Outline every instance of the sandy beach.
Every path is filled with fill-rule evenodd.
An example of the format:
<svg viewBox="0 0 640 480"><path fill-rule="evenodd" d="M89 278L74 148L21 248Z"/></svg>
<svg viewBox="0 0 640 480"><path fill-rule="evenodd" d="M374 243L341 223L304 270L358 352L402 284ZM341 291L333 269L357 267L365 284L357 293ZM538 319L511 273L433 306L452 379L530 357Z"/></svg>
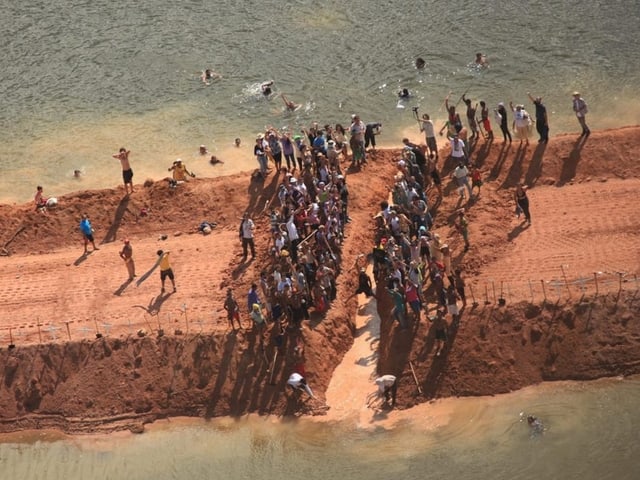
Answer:
<svg viewBox="0 0 640 480"><path fill-rule="evenodd" d="M1 256L0 321L0 432L47 428L76 433L105 432L120 430L143 431L145 423L172 416L211 417L252 413L278 415L323 415L344 396L366 396L374 389L358 384L346 386L330 399L325 395L335 370L359 333L355 320L358 310L356 256L370 253L374 243L373 218L391 185L400 149L375 151L366 167L348 172L351 218L340 253L341 263L337 297L326 314L311 313L311 320L303 322L307 377L320 401L297 401L286 392L286 381L294 365L293 342L287 336L274 364L275 338L271 331L262 350L246 314L241 317L246 330L229 331L223 305L227 288L233 288L242 306L250 286L270 264L268 205L277 204L277 186L284 176L271 173L264 182L252 181L250 172L212 179L197 178L170 190L165 179L135 185L136 192L125 198L123 188L76 192L58 197L59 205L46 216L34 211L32 203L16 206L0 205ZM462 268L470 289L460 324L442 355L435 357L433 328L427 319L402 332L389 314L393 303L379 284L373 307L381 322L375 362L377 372L399 376L398 410L437 398L504 393L543 381L580 380L640 373L640 340L638 284L640 269L640 219L635 199L640 185L640 167L631 154L640 146L640 126L594 132L585 141L572 134L555 137L546 145L478 144L471 157L480 166L484 183L479 199L468 208L471 249L464 253L462 239L452 226L458 201L455 185L450 182L451 162L440 163L446 196L435 213L435 230L452 246L454 263ZM132 242L138 280L155 265L157 249L171 250L178 292L161 296L158 271L142 282L127 282L127 271L118 254L126 237ZM257 259L243 264L237 226L244 211L251 213L256 224ZM526 229L514 214L513 189L520 180L528 184L533 223ZM77 223L84 212L90 214L99 250L85 257ZM216 224L210 235L203 235L196 229L205 220Z"/></svg>

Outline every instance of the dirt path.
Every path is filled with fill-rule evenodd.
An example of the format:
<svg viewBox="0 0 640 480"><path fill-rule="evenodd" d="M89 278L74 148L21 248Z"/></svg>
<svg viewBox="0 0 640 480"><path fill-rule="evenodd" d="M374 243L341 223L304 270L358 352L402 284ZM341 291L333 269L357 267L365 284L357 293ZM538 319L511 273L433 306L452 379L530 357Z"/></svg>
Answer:
<svg viewBox="0 0 640 480"><path fill-rule="evenodd" d="M218 230L208 236L196 235L184 235L169 238L165 241L149 238L132 241L138 279L155 264L157 249L170 250L178 291L174 294L169 287L165 295L160 295L159 270L155 271L137 287L135 282L128 283L126 269L118 254L122 244L118 242L101 245L100 250L83 257L81 248L67 248L45 256L14 256L3 259L3 274L0 278L0 302L11 314L14 339L21 344L37 342L37 326L39 322L43 342L59 339L68 340L67 321L72 341L95 337L96 327L103 333L112 336L129 335L142 328L148 330L157 328L159 319L164 329L171 331L177 328L187 331L184 307L191 331L211 330L222 325L220 313L212 311L211 298L226 277L227 265L221 262L207 262L206 258L222 244L233 245L237 238L234 231ZM6 328L1 334L8 337Z"/></svg>
<svg viewBox="0 0 640 480"><path fill-rule="evenodd" d="M618 288L618 273L624 273L623 280L635 282L634 274L640 270L640 243L637 233L640 229L640 210L636 202L630 201L640 189L640 179L617 180L613 179L605 182L592 182L561 187L541 186L529 191L529 196L533 221L531 228L513 215L507 224L508 231L503 233L506 241L504 248L491 263L485 265L481 273L473 282L477 295L484 300L486 285L488 289L489 299L493 302L493 284L499 297L502 281L504 296L515 300L530 299L532 291L535 299L541 300L543 295L541 280L545 280L547 296L555 298L560 294L567 295L563 274L563 268L573 295L578 296L582 287L591 291L595 290L594 272L598 272L599 288L605 291ZM480 235L484 237L495 236L495 228L479 226Z"/></svg>

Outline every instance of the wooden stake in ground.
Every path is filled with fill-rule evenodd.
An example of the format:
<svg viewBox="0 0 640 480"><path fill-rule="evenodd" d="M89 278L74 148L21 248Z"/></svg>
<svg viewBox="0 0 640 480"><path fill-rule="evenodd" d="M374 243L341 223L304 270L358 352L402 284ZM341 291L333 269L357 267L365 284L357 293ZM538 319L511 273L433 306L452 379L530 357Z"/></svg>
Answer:
<svg viewBox="0 0 640 480"><path fill-rule="evenodd" d="M68 340L71 341L71 335L70 330L69 323L67 320L65 323L68 336Z"/></svg>
<svg viewBox="0 0 640 480"><path fill-rule="evenodd" d="M410 366L412 374L413 377L417 387L418 393L422 395L423 393L422 389L417 378L413 365L411 361L409 361Z"/></svg>
<svg viewBox="0 0 640 480"><path fill-rule="evenodd" d="M269 383L270 385L274 385L273 380L274 380L274 376L276 363L278 352L277 347L274 354L273 362L270 371L270 378Z"/></svg>
<svg viewBox="0 0 640 480"><path fill-rule="evenodd" d="M14 349L15 347L15 345L13 339L12 333L12 329L10 326L9 328L10 342L8 348L10 349Z"/></svg>
<svg viewBox="0 0 640 480"><path fill-rule="evenodd" d="M40 330L41 325L38 317L37 322L37 328L39 340L40 345L42 343L41 330L41 328Z"/></svg>
<svg viewBox="0 0 640 480"><path fill-rule="evenodd" d="M94 318L94 323L96 332L95 337L96 335L96 339L98 339L102 338L102 334L100 333L97 321L95 317Z"/></svg>
<svg viewBox="0 0 640 480"><path fill-rule="evenodd" d="M598 278L598 273L596 272L594 272L594 276L596 292L595 293L596 297L597 297L599 293Z"/></svg>
<svg viewBox="0 0 640 480"><path fill-rule="evenodd" d="M571 299L571 294L569 286L567 279L566 273L564 267L564 265L559 266L561 267L562 272L566 288L568 293L569 299Z"/></svg>

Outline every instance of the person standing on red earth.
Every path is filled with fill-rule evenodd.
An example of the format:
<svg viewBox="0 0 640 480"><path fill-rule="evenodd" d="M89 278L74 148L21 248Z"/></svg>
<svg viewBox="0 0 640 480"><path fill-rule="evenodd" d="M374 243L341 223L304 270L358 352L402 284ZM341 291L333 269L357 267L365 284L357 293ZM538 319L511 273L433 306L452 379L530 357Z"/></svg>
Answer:
<svg viewBox="0 0 640 480"><path fill-rule="evenodd" d="M491 125L489 118L489 110L484 101L479 102L481 109L481 122L487 136L487 140L492 141L494 137Z"/></svg>
<svg viewBox="0 0 640 480"><path fill-rule="evenodd" d="M125 194L127 195L134 192L132 180L133 178L133 172L130 165L129 158L130 151L123 147L121 147L118 153L111 156L116 159L120 160L122 168L122 172L123 180L125 188ZM130 186L130 192L128 191Z"/></svg>
<svg viewBox="0 0 640 480"><path fill-rule="evenodd" d="M478 126L476 119L476 115L477 103L475 108L474 106L473 108L471 99L466 98L464 93L462 99L465 104L467 108L466 113L468 123L470 128L472 132L470 139L473 139L479 136Z"/></svg>
<svg viewBox="0 0 640 480"><path fill-rule="evenodd" d="M128 280L131 281L136 277L135 272L135 266L133 258L133 252L131 244L129 239L125 239L123 242L123 249L119 252L119 256L122 258L126 265L129 277Z"/></svg>
<svg viewBox="0 0 640 480"><path fill-rule="evenodd" d="M81 219L79 227L84 239L84 254L86 255L88 252L87 246L89 242L92 244L94 251L98 250L100 249L96 247L93 235L94 231L90 222L88 215L84 214Z"/></svg>
<svg viewBox="0 0 640 480"><path fill-rule="evenodd" d="M573 110L582 128L582 132L581 136L587 136L591 133L586 123L586 115L588 112L588 107L586 102L581 96L579 92L575 91L573 94Z"/></svg>
<svg viewBox="0 0 640 480"><path fill-rule="evenodd" d="M497 109L495 111L496 120L499 122L501 130L503 134L504 143L508 138L509 143L512 143L512 137L510 132L508 128L508 124L507 111L505 107L503 102L500 102Z"/></svg>
<svg viewBox="0 0 640 480"><path fill-rule="evenodd" d="M517 206L521 209L525 216L525 218L529 225L531 225L531 217L529 207L529 202L526 191L527 191L528 187L521 182L516 188L514 195L514 198Z"/></svg>
<svg viewBox="0 0 640 480"><path fill-rule="evenodd" d="M243 253L243 257L242 262L246 261L248 252L249 247L251 251L251 259L253 260L255 258L255 254L254 233L255 225L248 213L244 213L240 226L239 236L242 242Z"/></svg>
<svg viewBox="0 0 640 480"><path fill-rule="evenodd" d="M236 300L233 296L233 292L230 287L227 291L227 295L223 307L227 313L228 322L232 330L235 331L235 327L234 320L237 321L239 326L238 329L242 329L239 313L239 306Z"/></svg>
<svg viewBox="0 0 640 480"><path fill-rule="evenodd" d="M434 324L436 344L436 350L435 355L439 357L447 341L447 330L448 326L445 315L447 314L441 309L443 308L438 308L434 319L429 318Z"/></svg>
<svg viewBox="0 0 640 480"><path fill-rule="evenodd" d="M457 221L455 225L456 228L462 236L464 241L464 250L466 253L469 249L470 245L469 241L468 222L464 214L464 211L461 209L458 213L458 217Z"/></svg>
<svg viewBox="0 0 640 480"><path fill-rule="evenodd" d="M549 126L547 113L546 106L542 102L542 97L538 97L534 98L530 93L527 93L528 97L533 103L535 107L536 123L536 128L539 135L540 136L539 143L547 143L549 139Z"/></svg>
<svg viewBox="0 0 640 480"><path fill-rule="evenodd" d="M168 251L158 250L157 253L159 260L161 284L161 293L165 293L165 282L166 278L169 278L173 287L174 294L177 290L176 288L174 274L170 262L169 258L170 252Z"/></svg>
<svg viewBox="0 0 640 480"><path fill-rule="evenodd" d="M459 297L463 303L463 309L467 304L466 299L465 288L466 284L462 276L462 273L460 269L456 269L454 272L454 283L456 291Z"/></svg>
<svg viewBox="0 0 640 480"><path fill-rule="evenodd" d="M438 151L434 125L430 118L429 114L422 114L422 120L420 123L420 131L424 132L426 144L430 154L431 155L435 156L436 162L438 159Z"/></svg>

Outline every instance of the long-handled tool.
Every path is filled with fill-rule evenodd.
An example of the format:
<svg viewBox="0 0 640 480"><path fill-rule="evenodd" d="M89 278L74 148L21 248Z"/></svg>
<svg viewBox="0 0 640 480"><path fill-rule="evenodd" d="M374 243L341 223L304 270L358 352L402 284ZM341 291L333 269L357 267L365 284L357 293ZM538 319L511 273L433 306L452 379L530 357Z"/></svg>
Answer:
<svg viewBox="0 0 640 480"><path fill-rule="evenodd" d="M273 361L270 370L270 378L269 383L270 385L274 385L274 381L273 383L274 378L276 362L278 354L278 349L276 348L274 355Z"/></svg>
<svg viewBox="0 0 640 480"><path fill-rule="evenodd" d="M413 377L417 387L418 393L422 395L423 393L422 389L420 385L414 369L413 365L411 361L409 361L409 363Z"/></svg>

